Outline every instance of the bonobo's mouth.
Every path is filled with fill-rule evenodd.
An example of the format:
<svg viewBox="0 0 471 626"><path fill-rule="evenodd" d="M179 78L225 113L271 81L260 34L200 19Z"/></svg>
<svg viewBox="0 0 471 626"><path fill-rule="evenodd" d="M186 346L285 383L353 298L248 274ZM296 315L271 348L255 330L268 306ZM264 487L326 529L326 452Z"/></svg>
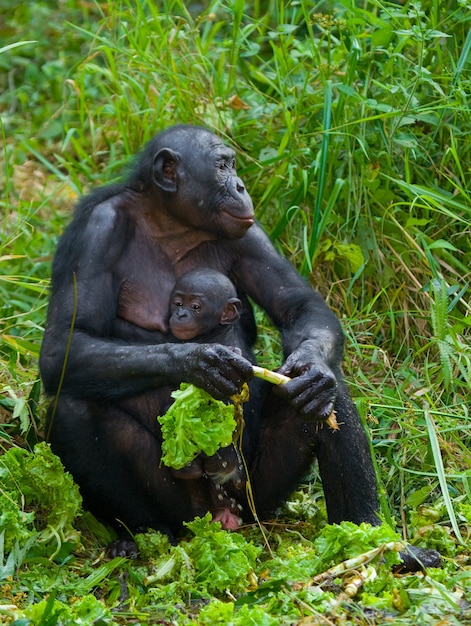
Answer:
<svg viewBox="0 0 471 626"><path fill-rule="evenodd" d="M249 226L253 225L255 221L254 214L247 216L240 217L226 210L223 210L224 213L232 219L237 221L242 224Z"/></svg>
<svg viewBox="0 0 471 626"><path fill-rule="evenodd" d="M171 332L178 340L183 341L189 341L195 337L198 333L194 328L188 329L184 329L180 328L176 325L172 325Z"/></svg>

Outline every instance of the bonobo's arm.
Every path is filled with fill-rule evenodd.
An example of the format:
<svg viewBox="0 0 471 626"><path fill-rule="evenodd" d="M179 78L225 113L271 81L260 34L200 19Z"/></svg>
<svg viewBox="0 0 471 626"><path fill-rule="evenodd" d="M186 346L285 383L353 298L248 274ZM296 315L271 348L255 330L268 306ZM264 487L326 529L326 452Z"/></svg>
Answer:
<svg viewBox="0 0 471 626"><path fill-rule="evenodd" d="M252 372L249 362L224 346L168 343L157 345L136 345L110 337L117 309L119 289L114 271L133 229L126 212L120 210L116 198L95 207L88 215L78 216L63 236L59 245L53 269L52 292L48 314L48 320L40 357L40 369L46 392L53 394L57 392L63 368L65 373L61 388L62 392L80 397L109 398L135 395L165 385L177 385L182 381L191 382L205 389L216 398L225 398L237 392L243 382L251 378ZM73 328L69 345L70 328L73 324Z"/></svg>
<svg viewBox="0 0 471 626"><path fill-rule="evenodd" d="M337 377L341 376L341 363L343 355L344 338L339 320L327 306L321 296L302 279L291 264L280 256L261 229L255 224L243 239L235 244L244 249L239 250L236 271L237 279L255 301L264 308L281 333L286 360L279 371L295 379L277 389L278 393L291 401L302 414L319 419L327 419L332 411L336 397Z"/></svg>

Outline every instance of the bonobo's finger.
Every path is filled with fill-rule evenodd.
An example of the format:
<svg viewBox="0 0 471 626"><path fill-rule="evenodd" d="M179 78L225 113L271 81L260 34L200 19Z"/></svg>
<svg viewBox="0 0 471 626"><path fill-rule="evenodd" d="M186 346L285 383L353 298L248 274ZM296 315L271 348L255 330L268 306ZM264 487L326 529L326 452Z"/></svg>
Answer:
<svg viewBox="0 0 471 626"><path fill-rule="evenodd" d="M318 392L312 389L307 389L298 395L290 398L284 395L284 397L290 401L297 411L309 418L320 420L327 420L334 408L336 396L336 386ZM277 388L275 392L281 395L283 395L281 387L284 387L284 385Z"/></svg>
<svg viewBox="0 0 471 626"><path fill-rule="evenodd" d="M323 421L328 419L334 408L336 395L335 390L329 390L329 392L325 392L314 398L310 397L303 400L295 405L299 412L309 418Z"/></svg>
<svg viewBox="0 0 471 626"><path fill-rule="evenodd" d="M186 377L188 381L204 390L217 400L222 400L226 399L235 393L237 393L237 385L221 374L219 369L211 366L203 365L201 369L194 371Z"/></svg>
<svg viewBox="0 0 471 626"><path fill-rule="evenodd" d="M276 388L276 393L287 400L302 414L313 419L326 420L330 415L334 407L337 389L337 382L332 372L327 367L325 371L320 371L316 368L312 368L300 375L294 378L290 381Z"/></svg>
<svg viewBox="0 0 471 626"><path fill-rule="evenodd" d="M226 377L234 382L239 386L253 378L253 371L252 364L234 349L223 346L218 346L218 358L221 371Z"/></svg>
<svg viewBox="0 0 471 626"><path fill-rule="evenodd" d="M244 382L248 382L253 376L252 364L239 354L231 349L221 345L214 345L209 347L206 353L208 361L209 369L213 376L215 384L221 392L227 387L231 395L239 392Z"/></svg>
<svg viewBox="0 0 471 626"><path fill-rule="evenodd" d="M185 379L205 390L216 399L225 399L240 392L243 384L252 378L253 372L251 363L230 348L217 344L201 344L191 352L184 365L185 373Z"/></svg>
<svg viewBox="0 0 471 626"><path fill-rule="evenodd" d="M299 350L290 354L278 370L282 374L294 378L302 375L310 370L312 372L321 372L325 369L330 370L324 363L314 364L312 360L305 353Z"/></svg>

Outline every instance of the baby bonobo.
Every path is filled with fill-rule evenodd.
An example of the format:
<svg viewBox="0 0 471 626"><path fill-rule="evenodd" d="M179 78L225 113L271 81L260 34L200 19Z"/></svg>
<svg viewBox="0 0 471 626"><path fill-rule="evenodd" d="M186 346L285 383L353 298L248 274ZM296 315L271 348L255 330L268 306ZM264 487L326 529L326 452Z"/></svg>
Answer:
<svg viewBox="0 0 471 626"><path fill-rule="evenodd" d="M235 287L228 277L217 271L209 268L200 268L183 274L176 283L170 298L170 316L169 323L170 329L175 338L182 341L190 341L200 343L218 343L232 347L240 353L235 325L240 318L241 302L237 295ZM204 477L210 478L216 489L210 487L207 492L211 502L209 507L216 521L220 521L223 527L234 529L240 525L239 519L234 517L233 509L237 513L236 503L230 500L221 486L229 482L238 490L245 486L246 478L239 450L233 444L219 450L212 456L201 454L184 468L171 470L174 477L179 479L194 480ZM197 508L203 504L201 496L197 495L195 502Z"/></svg>
<svg viewBox="0 0 471 626"><path fill-rule="evenodd" d="M237 296L236 288L228 277L218 271L208 268L199 268L183 274L178 280L173 289L170 300L170 316L169 325L172 333L178 340L214 343L219 342L225 345L237 345L238 341L234 325L240 319L241 302Z"/></svg>

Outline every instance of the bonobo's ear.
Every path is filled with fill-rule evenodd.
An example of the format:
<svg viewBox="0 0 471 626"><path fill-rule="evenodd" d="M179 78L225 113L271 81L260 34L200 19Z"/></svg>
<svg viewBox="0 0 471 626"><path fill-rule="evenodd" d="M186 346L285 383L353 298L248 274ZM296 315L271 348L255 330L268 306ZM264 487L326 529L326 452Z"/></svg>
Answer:
<svg viewBox="0 0 471 626"><path fill-rule="evenodd" d="M168 148L163 148L154 156L153 165L153 182L164 191L171 192L176 192L178 187L178 181L177 168L179 160L179 156L172 150Z"/></svg>
<svg viewBox="0 0 471 626"><path fill-rule="evenodd" d="M229 299L226 304L220 320L220 324L225 325L234 323L239 320L240 316L241 306L241 301L237 298L234 297Z"/></svg>

